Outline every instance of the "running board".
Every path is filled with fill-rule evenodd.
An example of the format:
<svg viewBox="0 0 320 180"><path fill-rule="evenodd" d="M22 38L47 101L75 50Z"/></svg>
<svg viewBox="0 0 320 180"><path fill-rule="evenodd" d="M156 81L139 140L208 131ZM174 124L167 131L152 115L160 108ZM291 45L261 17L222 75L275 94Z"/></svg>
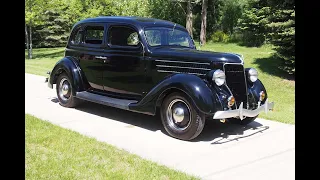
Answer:
<svg viewBox="0 0 320 180"><path fill-rule="evenodd" d="M96 94L84 91L82 92L77 92L76 95L77 98L89 101L96 103L105 105L122 109L129 110L129 104L133 103L137 103L137 101L136 100L132 100L113 98Z"/></svg>

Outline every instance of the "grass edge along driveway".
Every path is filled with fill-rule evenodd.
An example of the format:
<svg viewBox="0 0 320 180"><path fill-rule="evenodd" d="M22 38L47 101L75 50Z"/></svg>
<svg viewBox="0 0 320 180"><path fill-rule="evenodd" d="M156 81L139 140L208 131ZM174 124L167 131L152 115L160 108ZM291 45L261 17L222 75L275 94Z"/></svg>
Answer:
<svg viewBox="0 0 320 180"><path fill-rule="evenodd" d="M74 131L62 128L28 114L25 117L25 145L25 163L26 179L140 179L157 179L161 180L178 179L184 180L187 179L200 179L175 170L162 165L143 159L137 155L131 154L124 150L118 149L113 146L96 140L96 139L84 136Z"/></svg>

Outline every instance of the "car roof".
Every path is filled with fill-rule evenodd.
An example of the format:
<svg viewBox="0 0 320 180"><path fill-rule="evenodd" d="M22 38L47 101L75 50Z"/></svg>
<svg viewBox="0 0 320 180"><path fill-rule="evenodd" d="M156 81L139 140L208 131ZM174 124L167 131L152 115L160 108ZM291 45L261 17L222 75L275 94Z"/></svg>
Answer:
<svg viewBox="0 0 320 180"><path fill-rule="evenodd" d="M175 26L177 27L184 28L184 27L180 25L169 21L158 19L152 18L148 18L132 16L98 16L100 17L90 18L89 18L82 20L75 24L75 26L81 24L86 23L97 22L95 23L111 22L115 22L126 23L142 27L155 26L167 26L171 27Z"/></svg>

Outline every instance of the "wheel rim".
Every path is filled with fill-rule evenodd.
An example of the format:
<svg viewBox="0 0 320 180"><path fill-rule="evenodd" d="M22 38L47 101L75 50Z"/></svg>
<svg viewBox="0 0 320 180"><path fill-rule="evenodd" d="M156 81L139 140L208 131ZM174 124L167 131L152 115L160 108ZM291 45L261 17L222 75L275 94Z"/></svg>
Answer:
<svg viewBox="0 0 320 180"><path fill-rule="evenodd" d="M190 109L186 102L180 99L176 99L172 101L169 103L166 113L168 124L172 129L178 130L182 131L188 128L190 124L191 120L190 113Z"/></svg>
<svg viewBox="0 0 320 180"><path fill-rule="evenodd" d="M61 80L59 84L59 93L58 93L60 98L65 101L68 101L70 97L71 93L71 87L69 81L65 78L61 79Z"/></svg>

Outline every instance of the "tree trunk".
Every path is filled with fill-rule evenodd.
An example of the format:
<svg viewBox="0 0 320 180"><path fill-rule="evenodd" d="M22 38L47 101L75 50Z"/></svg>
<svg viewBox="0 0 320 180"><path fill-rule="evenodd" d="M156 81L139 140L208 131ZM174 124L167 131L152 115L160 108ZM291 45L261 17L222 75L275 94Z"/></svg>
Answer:
<svg viewBox="0 0 320 180"><path fill-rule="evenodd" d="M29 37L28 33L27 26L25 23L25 35L27 43L28 59L30 57L29 46Z"/></svg>
<svg viewBox="0 0 320 180"><path fill-rule="evenodd" d="M193 17L192 12L192 7L191 0L188 0L187 3L187 9L186 24L186 28L188 32L191 36L193 39L193 26L192 15Z"/></svg>
<svg viewBox="0 0 320 180"><path fill-rule="evenodd" d="M29 43L30 46L28 56L29 54L29 59L32 59L32 29L31 24L30 22L29 33L30 39L29 37L30 45Z"/></svg>
<svg viewBox="0 0 320 180"><path fill-rule="evenodd" d="M201 26L200 37L200 41L201 45L205 45L206 43L206 35L207 19L207 14L208 0L202 0L202 4L201 19Z"/></svg>

